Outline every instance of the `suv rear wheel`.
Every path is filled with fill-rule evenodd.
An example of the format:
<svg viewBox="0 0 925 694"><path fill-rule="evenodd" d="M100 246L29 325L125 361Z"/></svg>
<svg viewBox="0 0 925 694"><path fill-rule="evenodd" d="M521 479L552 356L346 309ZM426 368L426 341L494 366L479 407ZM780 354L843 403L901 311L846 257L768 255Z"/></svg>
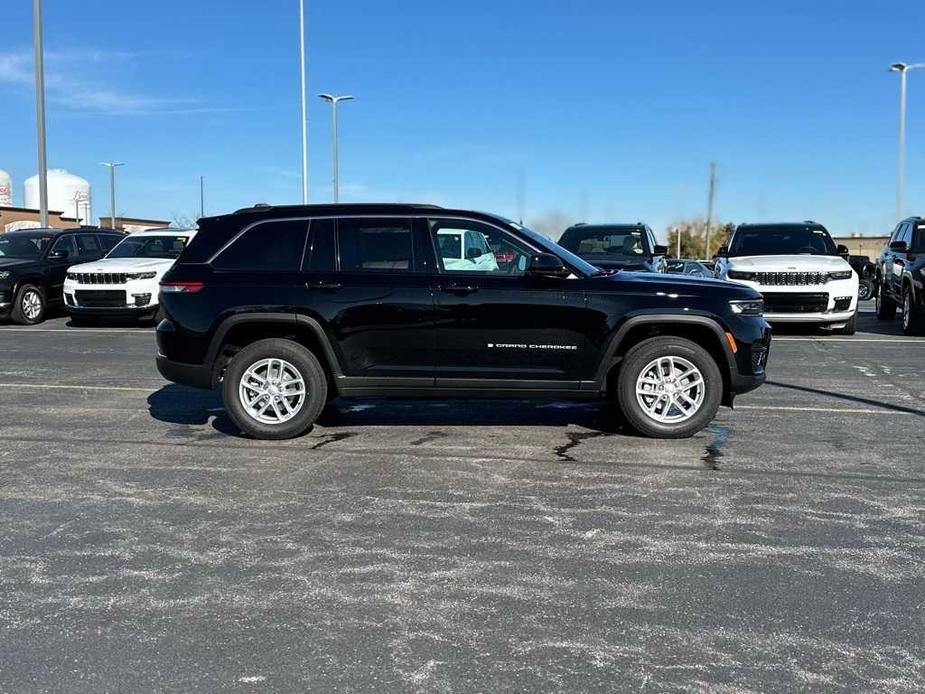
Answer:
<svg viewBox="0 0 925 694"><path fill-rule="evenodd" d="M625 418L639 433L656 438L686 438L703 429L714 417L722 400L723 380L717 364L712 355L700 345L680 337L665 336L647 339L629 350L620 369L616 392L618 403Z"/></svg>
<svg viewBox="0 0 925 694"><path fill-rule="evenodd" d="M257 341L244 348L233 357L225 372L223 382L223 402L230 417L243 432L260 439L286 439L300 435L310 428L320 414L327 400L327 379L323 368L315 355L302 345L287 339L272 338Z"/></svg>
<svg viewBox="0 0 925 694"><path fill-rule="evenodd" d="M876 315L879 320L892 320L895 316L897 305L886 295L885 286L881 283L877 292L875 305Z"/></svg>
<svg viewBox="0 0 925 694"><path fill-rule="evenodd" d="M916 308L911 288L908 285L903 292L903 301L902 324L904 334L912 336L921 335L925 332L925 318L920 310Z"/></svg>

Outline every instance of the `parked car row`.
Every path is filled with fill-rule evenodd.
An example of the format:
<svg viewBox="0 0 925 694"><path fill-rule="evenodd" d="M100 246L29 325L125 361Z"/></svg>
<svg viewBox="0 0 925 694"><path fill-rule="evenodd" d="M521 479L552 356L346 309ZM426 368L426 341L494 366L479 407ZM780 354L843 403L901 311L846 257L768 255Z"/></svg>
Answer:
<svg viewBox="0 0 925 694"><path fill-rule="evenodd" d="M925 335L925 218L911 217L900 222L892 233L887 246L880 255L876 264L876 311L878 319L889 320L894 318L898 308L901 312L902 325L905 333L911 335Z"/></svg>
<svg viewBox="0 0 925 694"><path fill-rule="evenodd" d="M195 232L191 230L159 229L129 234L94 228L83 227L76 229L38 229L14 231L0 235L0 317L8 317L18 324L36 324L42 322L49 308L63 305L75 324L90 323L104 315L131 315L157 318L159 280L176 259Z"/></svg>

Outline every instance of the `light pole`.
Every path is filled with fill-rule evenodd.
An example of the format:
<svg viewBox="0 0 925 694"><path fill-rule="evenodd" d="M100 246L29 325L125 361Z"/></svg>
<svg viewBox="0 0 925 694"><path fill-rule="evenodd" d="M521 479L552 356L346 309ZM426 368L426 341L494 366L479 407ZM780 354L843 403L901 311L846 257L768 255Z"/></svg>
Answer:
<svg viewBox="0 0 925 694"><path fill-rule="evenodd" d="M35 72L37 134L40 216L40 223L43 228L48 226L47 156L46 151L45 102L43 49L41 0L33 0L34 61Z"/></svg>
<svg viewBox="0 0 925 694"><path fill-rule="evenodd" d="M115 211L116 207L115 184L115 171L116 167L123 166L125 162L102 162L99 164L109 167L110 171L110 189L111 219L111 229L115 229Z"/></svg>
<svg viewBox="0 0 925 694"><path fill-rule="evenodd" d="M900 73L899 135L896 190L896 220L902 219L904 185L905 181L905 140L906 118L906 73L911 70L925 68L925 63L906 64L899 61L890 66L889 71Z"/></svg>
<svg viewBox="0 0 925 694"><path fill-rule="evenodd" d="M304 14L304 0L299 0L300 58L301 137L302 143L302 204L308 204L308 156L307 123L306 77Z"/></svg>
<svg viewBox="0 0 925 694"><path fill-rule="evenodd" d="M340 96L336 96L328 94L320 94L319 97L332 104L332 130L333 152L333 200L335 203L339 202L338 165L338 129L337 106L340 101L354 100L353 96L346 95Z"/></svg>

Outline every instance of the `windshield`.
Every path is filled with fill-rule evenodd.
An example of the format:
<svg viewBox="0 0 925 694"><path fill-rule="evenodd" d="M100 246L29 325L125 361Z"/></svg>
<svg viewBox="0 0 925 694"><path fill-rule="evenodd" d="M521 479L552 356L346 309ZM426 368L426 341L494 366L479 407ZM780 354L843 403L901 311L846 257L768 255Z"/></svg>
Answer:
<svg viewBox="0 0 925 694"><path fill-rule="evenodd" d="M187 237L177 236L155 236L130 236L124 239L109 252L106 258L146 258L177 259L187 243Z"/></svg>
<svg viewBox="0 0 925 694"><path fill-rule="evenodd" d="M600 274L600 270L573 253L569 250L564 248L547 237L531 229L512 222L508 222L546 252L555 255L581 273L588 276Z"/></svg>
<svg viewBox="0 0 925 694"><path fill-rule="evenodd" d="M585 258L604 259L610 258L637 259L651 255L644 230L638 227L614 226L583 226L571 228L565 231L559 241L559 245Z"/></svg>
<svg viewBox="0 0 925 694"><path fill-rule="evenodd" d="M753 226L738 229L735 233L729 251L729 256L793 255L802 254L836 255L836 246L826 230L818 227L790 225L786 226Z"/></svg>
<svg viewBox="0 0 925 694"><path fill-rule="evenodd" d="M42 257L46 248L53 240L53 236L46 234L33 234L9 233L0 235L0 257L4 257L28 259L38 259Z"/></svg>

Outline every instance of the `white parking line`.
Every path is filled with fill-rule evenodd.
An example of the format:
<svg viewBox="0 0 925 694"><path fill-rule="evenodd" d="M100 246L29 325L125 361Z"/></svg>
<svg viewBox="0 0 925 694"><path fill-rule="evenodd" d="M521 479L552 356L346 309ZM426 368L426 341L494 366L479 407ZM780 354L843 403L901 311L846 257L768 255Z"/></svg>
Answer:
<svg viewBox="0 0 925 694"><path fill-rule="evenodd" d="M925 339L919 338L898 337L892 338L865 338L843 337L772 337L772 343L787 341L831 342L870 342L877 343L890 342L900 344L921 343L925 343Z"/></svg>
<svg viewBox="0 0 925 694"><path fill-rule="evenodd" d="M145 334L154 335L154 330L131 329L127 328L123 329L114 328L110 329L88 328L82 328L78 329L70 328L25 328L1 327L0 332L34 333L69 333L76 334L99 333L138 334Z"/></svg>
<svg viewBox="0 0 925 694"><path fill-rule="evenodd" d="M41 384L19 383L0 383L0 388L11 388L45 390L52 389L75 390L106 391L121 391L153 393L158 387L136 387L114 386L95 386L73 385Z"/></svg>
<svg viewBox="0 0 925 694"><path fill-rule="evenodd" d="M881 409L847 408L832 408L800 406L778 406L738 405L733 409L738 410L768 411L820 412L844 414L865 414L888 415L912 415L925 416L925 411L917 412L901 410Z"/></svg>

